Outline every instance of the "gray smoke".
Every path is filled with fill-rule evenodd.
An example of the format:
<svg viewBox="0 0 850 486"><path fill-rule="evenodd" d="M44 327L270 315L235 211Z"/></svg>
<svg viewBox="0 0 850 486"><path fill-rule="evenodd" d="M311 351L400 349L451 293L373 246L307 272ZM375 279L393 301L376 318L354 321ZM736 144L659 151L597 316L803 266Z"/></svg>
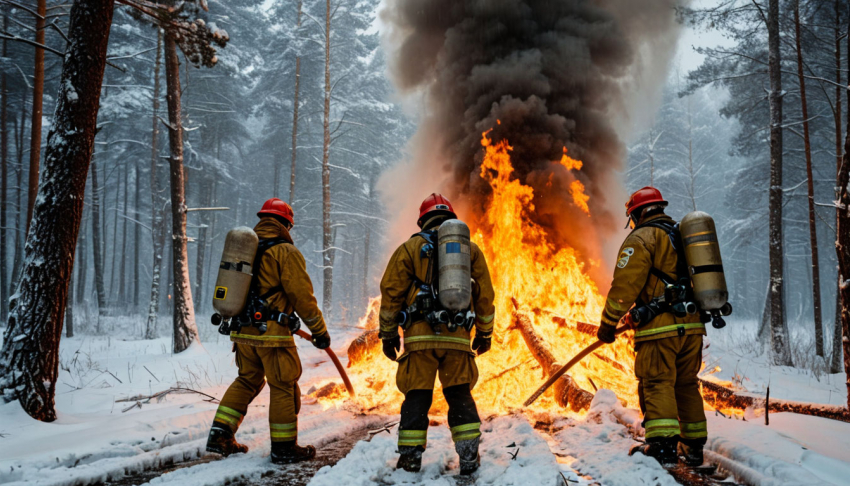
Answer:
<svg viewBox="0 0 850 486"><path fill-rule="evenodd" d="M384 193L394 208L407 208L435 189L460 200L470 221L483 213L489 187L478 175L481 155L481 133L492 128L491 138L496 141L506 138L514 148L512 158L518 179L534 188L536 212L528 216L547 228L554 244L569 244L588 258L599 258L602 238L622 227L623 192L617 172L622 170L624 154L622 127L631 127L642 102L653 99L663 79L678 29L675 19L676 0L389 0L381 16L391 29L385 40L391 53L390 70L400 92L421 102L419 131L412 142L412 160L385 175ZM568 186L576 177L586 186L592 217L588 218L572 201ZM585 163L580 173L571 173L557 163L565 146L570 156Z"/></svg>

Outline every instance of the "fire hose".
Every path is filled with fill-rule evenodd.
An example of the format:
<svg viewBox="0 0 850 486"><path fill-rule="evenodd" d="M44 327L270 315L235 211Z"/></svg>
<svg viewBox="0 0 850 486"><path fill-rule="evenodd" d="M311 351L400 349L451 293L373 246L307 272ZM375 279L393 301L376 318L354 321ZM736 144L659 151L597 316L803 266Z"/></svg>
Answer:
<svg viewBox="0 0 850 486"><path fill-rule="evenodd" d="M337 369L351 398L354 398L356 394L347 374L343 366L333 350L329 347L325 349L325 350ZM304 339L312 342L312 336L303 330L299 330L294 333Z"/></svg>
<svg viewBox="0 0 850 486"><path fill-rule="evenodd" d="M524 402L524 407L528 407L535 401L562 376L570 369L588 355L594 352L604 344L606 344L598 340L582 350L566 364L559 369ZM615 335L618 335L632 327L628 324L620 327L615 330Z"/></svg>

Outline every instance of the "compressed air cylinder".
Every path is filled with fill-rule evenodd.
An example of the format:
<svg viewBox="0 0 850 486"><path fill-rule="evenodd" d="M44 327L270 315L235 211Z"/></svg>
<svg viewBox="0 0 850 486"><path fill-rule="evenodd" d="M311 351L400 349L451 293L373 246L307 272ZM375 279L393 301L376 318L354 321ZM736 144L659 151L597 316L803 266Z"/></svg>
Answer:
<svg viewBox="0 0 850 486"><path fill-rule="evenodd" d="M456 219L451 219L443 222L438 231L438 246L439 300L443 308L450 311L459 312L469 309L472 294L471 283L471 273L470 230L464 222Z"/></svg>
<svg viewBox="0 0 850 486"><path fill-rule="evenodd" d="M252 267L258 246L258 237L252 229L247 227L237 227L227 233L213 296L213 307L223 318L231 318L242 312L246 304L252 277Z"/></svg>
<svg viewBox="0 0 850 486"><path fill-rule="evenodd" d="M714 221L706 212L696 211L688 214L683 218L679 225L681 235L696 302L703 311L718 311L727 303L728 293Z"/></svg>

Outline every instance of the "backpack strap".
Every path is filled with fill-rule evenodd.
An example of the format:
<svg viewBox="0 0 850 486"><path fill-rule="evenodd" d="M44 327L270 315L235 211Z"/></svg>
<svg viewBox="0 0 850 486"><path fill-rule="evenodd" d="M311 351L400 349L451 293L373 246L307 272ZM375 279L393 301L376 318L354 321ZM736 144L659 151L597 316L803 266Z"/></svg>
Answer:
<svg viewBox="0 0 850 486"><path fill-rule="evenodd" d="M686 257L685 257L678 223L673 223L666 221L651 220L635 227L633 232L640 228L647 227L651 227L661 229L666 233L677 256L676 275L671 276L654 267L650 268L650 273L658 278L667 285L673 285L680 279L688 277L688 269Z"/></svg>
<svg viewBox="0 0 850 486"><path fill-rule="evenodd" d="M259 270L262 260L262 258L266 251L279 244L288 243L287 239L281 238L271 238L269 239L264 239L259 241L257 252L255 256L253 268L253 274L251 284L251 290L255 292L259 289ZM261 300L265 300L269 297L284 290L282 286L278 285L278 286L273 287L263 294L258 296Z"/></svg>

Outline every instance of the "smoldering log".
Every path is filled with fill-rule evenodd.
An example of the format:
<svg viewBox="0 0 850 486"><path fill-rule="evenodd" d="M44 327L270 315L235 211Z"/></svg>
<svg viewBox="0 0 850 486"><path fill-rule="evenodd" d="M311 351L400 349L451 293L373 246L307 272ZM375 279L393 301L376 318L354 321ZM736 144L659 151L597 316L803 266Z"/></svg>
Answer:
<svg viewBox="0 0 850 486"><path fill-rule="evenodd" d="M531 319L527 313L516 309L512 314L512 325L520 331L529 349L534 357L551 377L561 366L556 361L553 353L539 335L534 331ZM576 412L588 409L594 395L578 386L569 374L565 374L552 385L556 401L561 407L568 407Z"/></svg>
<svg viewBox="0 0 850 486"><path fill-rule="evenodd" d="M576 330L584 334L595 337L597 333L599 326L579 321L572 321L560 316L556 316L551 319L560 327L568 327Z"/></svg>
<svg viewBox="0 0 850 486"><path fill-rule="evenodd" d="M379 352L380 345L379 328L366 331L356 338L349 346L347 353L349 359L348 368L365 360L368 355Z"/></svg>
<svg viewBox="0 0 850 486"><path fill-rule="evenodd" d="M703 393L703 398L717 409L732 408L743 410L749 408L765 408L765 398L741 394L727 388L719 384L700 378L699 380ZM847 408L835 406L783 400L771 398L768 409L770 413L783 412L789 412L826 418L850 423L850 412Z"/></svg>

